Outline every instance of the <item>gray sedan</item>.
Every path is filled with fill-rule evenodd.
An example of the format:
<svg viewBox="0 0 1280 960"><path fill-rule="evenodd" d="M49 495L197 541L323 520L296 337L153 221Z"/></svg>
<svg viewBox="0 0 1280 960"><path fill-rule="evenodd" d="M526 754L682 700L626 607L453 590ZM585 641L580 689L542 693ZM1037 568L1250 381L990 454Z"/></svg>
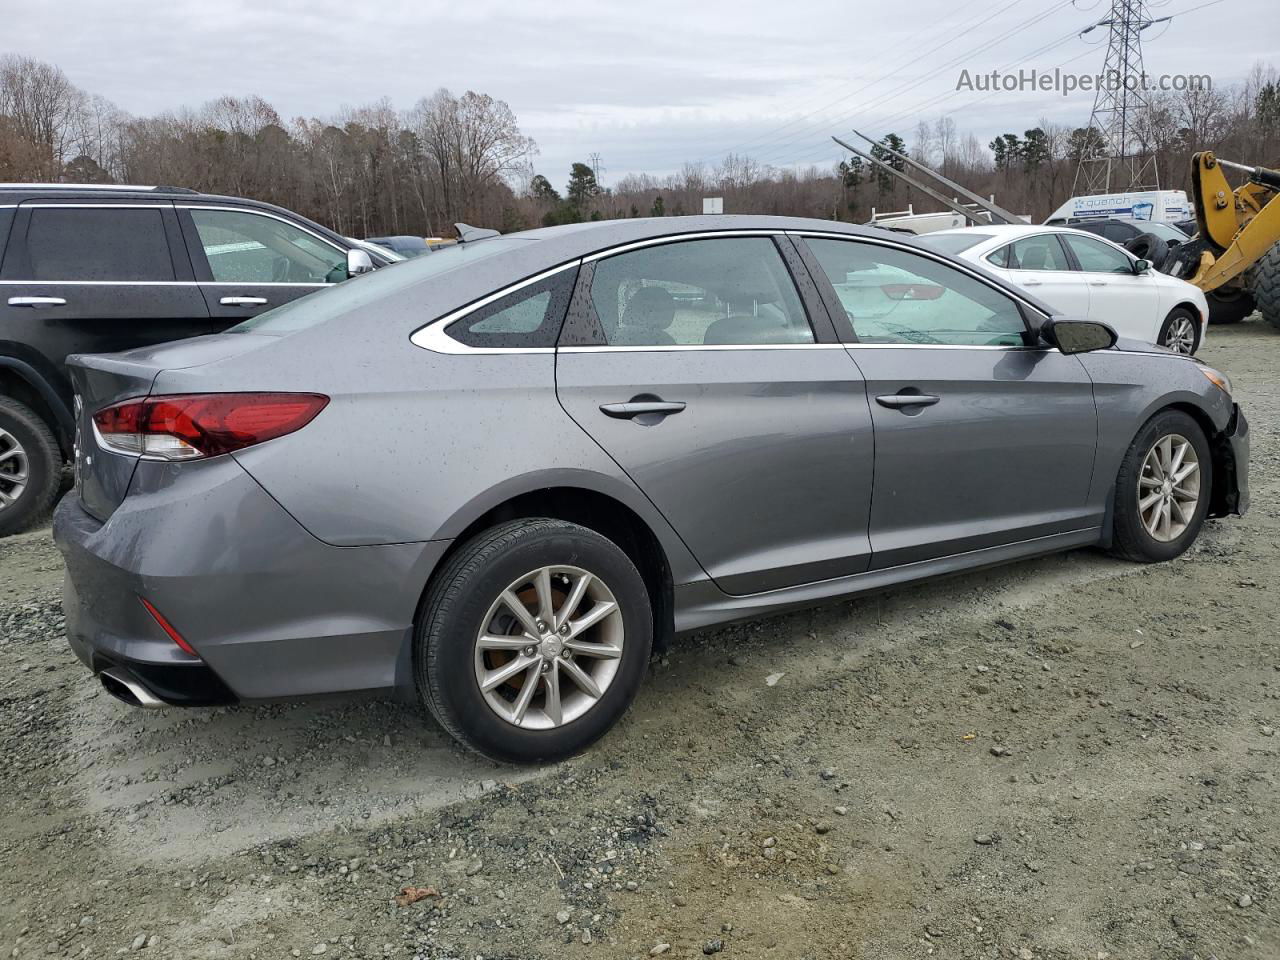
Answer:
<svg viewBox="0 0 1280 960"><path fill-rule="evenodd" d="M1222 373L1157 347L1120 340L1103 324L1065 318L978 268L893 234L822 221L753 217L703 217L585 223L469 242L266 312L225 334L70 362L79 413L75 491L58 508L54 533L67 562L66 611L71 647L111 692L132 705L205 704L364 689L409 691L463 744L501 761L548 760L579 751L614 725L635 697L651 654L679 633L930 577L1095 544L1136 562L1169 560L1189 548L1205 520L1247 508L1247 424Z"/></svg>

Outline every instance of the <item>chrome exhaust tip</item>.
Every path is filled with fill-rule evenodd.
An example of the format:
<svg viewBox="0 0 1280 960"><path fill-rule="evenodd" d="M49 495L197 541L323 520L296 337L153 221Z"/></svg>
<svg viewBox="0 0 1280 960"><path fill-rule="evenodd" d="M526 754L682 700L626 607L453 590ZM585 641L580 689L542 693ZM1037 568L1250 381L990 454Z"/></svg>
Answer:
<svg viewBox="0 0 1280 960"><path fill-rule="evenodd" d="M131 706L146 708L157 708L167 706L165 702L154 695L135 679L118 667L103 669L98 675L104 689L117 699Z"/></svg>

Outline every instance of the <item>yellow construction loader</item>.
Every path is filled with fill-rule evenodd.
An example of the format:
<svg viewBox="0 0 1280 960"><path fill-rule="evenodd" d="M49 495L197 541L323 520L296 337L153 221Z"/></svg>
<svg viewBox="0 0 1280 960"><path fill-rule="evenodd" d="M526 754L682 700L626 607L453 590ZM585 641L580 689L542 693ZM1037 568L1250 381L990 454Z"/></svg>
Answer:
<svg viewBox="0 0 1280 960"><path fill-rule="evenodd" d="M1228 318L1241 319L1254 305L1268 322L1280 329L1280 171L1259 167L1250 167L1217 158L1211 151L1196 153L1192 160L1192 182L1198 232L1194 241L1176 248L1166 269L1203 289L1214 308L1224 308L1233 303L1240 305L1237 311L1224 310ZM1224 173L1224 168L1248 175L1246 181L1233 190Z"/></svg>

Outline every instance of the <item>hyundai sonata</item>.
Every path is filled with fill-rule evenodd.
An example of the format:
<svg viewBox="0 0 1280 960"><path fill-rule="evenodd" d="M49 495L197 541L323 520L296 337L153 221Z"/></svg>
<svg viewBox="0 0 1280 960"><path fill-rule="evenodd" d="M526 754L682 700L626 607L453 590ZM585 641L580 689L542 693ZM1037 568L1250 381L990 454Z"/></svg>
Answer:
<svg viewBox="0 0 1280 960"><path fill-rule="evenodd" d="M756 216L610 221L474 240L266 312L226 333L120 354L72 359L79 414L75 490L58 508L54 533L67 562L66 608L71 647L112 693L134 705L205 704L364 689L410 690L456 739L490 757L517 762L561 757L583 748L614 725L635 697L652 651L679 633L911 581L1077 547L1100 545L1136 562L1168 560L1188 549L1206 519L1245 510L1248 428L1225 376L1183 355L1125 340L1100 323L1056 317L1038 300L974 266L900 236L828 222Z"/></svg>

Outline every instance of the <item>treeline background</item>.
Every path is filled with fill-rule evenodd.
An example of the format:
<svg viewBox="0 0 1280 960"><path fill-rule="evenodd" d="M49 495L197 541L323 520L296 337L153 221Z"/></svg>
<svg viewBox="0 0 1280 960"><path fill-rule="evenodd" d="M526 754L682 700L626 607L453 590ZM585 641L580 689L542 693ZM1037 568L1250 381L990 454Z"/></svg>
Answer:
<svg viewBox="0 0 1280 960"><path fill-rule="evenodd" d="M677 173L661 177L634 173L603 189L586 163L574 163L570 171L538 171L536 143L522 132L508 104L482 93L439 90L405 110L395 110L388 99L323 117L284 119L272 105L257 97L224 97L197 107L149 117L132 116L102 97L74 86L58 66L13 54L0 56L0 181L50 181L161 184L256 198L285 206L349 235L449 235L456 220L510 231L540 225L592 219L701 213L703 197L722 196L726 213L761 213L865 222L875 210L936 209L936 204L886 174L855 162L781 169L732 153L716 164L688 163ZM1070 196L1079 160L1091 148L1093 133L1044 120L983 143L945 116L903 132L882 132L883 140L983 195L994 194L1001 205L1039 221ZM1163 188L1187 189L1190 154L1206 148L1245 164L1280 165L1280 83L1273 65L1257 64L1244 81L1229 87L1155 95L1134 128L1142 149L1155 155Z"/></svg>

